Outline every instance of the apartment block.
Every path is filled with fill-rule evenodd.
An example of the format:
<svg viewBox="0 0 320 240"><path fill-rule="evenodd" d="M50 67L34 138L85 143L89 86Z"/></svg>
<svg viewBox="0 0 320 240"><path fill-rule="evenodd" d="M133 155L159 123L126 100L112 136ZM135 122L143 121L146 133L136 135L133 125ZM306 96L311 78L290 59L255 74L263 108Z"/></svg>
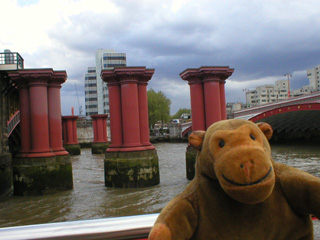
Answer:
<svg viewBox="0 0 320 240"><path fill-rule="evenodd" d="M308 69L307 72L307 77L309 80L309 86L311 87L311 91L320 91L320 65L317 65L316 67L312 69Z"/></svg>
<svg viewBox="0 0 320 240"><path fill-rule="evenodd" d="M288 98L288 91L289 87L288 80L277 80L274 85L270 84L256 87L256 89L246 92L246 100L247 106L257 106L265 104L274 102Z"/></svg>
<svg viewBox="0 0 320 240"><path fill-rule="evenodd" d="M95 114L109 114L109 94L107 84L101 79L100 74L103 69L109 69L120 66L126 66L126 53L119 53L109 49L99 49L96 53L95 59L96 65L95 67L88 67L87 73L85 73L85 100L86 116L88 117Z"/></svg>

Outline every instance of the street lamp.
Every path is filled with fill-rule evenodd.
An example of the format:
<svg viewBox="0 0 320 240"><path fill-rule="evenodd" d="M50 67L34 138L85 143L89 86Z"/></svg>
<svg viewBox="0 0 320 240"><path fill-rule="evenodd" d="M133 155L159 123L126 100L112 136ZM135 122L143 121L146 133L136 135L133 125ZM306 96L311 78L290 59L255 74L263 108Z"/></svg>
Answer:
<svg viewBox="0 0 320 240"><path fill-rule="evenodd" d="M290 92L290 84L289 77L292 77L292 74L286 73L288 74L284 74L284 76L287 76L288 80L288 97L290 98L291 97Z"/></svg>

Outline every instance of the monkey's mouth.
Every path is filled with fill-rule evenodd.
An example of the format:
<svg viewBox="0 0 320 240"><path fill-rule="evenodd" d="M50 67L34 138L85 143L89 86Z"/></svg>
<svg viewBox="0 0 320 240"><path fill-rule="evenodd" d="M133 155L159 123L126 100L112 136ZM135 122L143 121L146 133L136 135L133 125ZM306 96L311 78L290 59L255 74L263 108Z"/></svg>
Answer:
<svg viewBox="0 0 320 240"><path fill-rule="evenodd" d="M234 181L229 179L222 174L222 177L228 182L236 186L240 186L241 187L254 185L260 183L269 176L272 171L272 167L270 167L270 168L266 175L259 179L255 181L250 183L246 183L244 184L242 183L238 183Z"/></svg>

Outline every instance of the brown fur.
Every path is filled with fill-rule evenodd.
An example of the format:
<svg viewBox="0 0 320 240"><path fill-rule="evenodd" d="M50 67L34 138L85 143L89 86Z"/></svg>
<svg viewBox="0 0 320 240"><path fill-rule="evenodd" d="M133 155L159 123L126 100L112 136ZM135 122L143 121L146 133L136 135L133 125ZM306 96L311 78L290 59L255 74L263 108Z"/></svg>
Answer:
<svg viewBox="0 0 320 240"><path fill-rule="evenodd" d="M262 123L258 125L244 120L225 120L214 124L205 132L198 132L189 139L191 145L199 150L197 158L195 178L180 195L171 200L161 212L149 235L149 239L195 239L234 240L238 239L255 240L266 240L275 239L292 240L313 239L313 226L310 214L320 217L320 179L297 169L275 162L271 158L271 150L268 141L272 135L272 129L268 124Z"/></svg>

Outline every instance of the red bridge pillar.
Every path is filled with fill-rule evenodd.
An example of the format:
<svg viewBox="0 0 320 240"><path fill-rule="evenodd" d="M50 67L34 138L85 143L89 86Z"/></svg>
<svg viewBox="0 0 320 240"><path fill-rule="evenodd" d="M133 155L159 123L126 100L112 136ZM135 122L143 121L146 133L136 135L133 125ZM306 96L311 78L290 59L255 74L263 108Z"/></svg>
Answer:
<svg viewBox="0 0 320 240"><path fill-rule="evenodd" d="M31 148L31 143L30 122L30 117L29 96L29 92L27 84L27 81L25 81L21 80L19 83L20 111L21 141L21 149L18 156L25 157L26 157ZM19 79L19 75L18 78L20 81L20 77Z"/></svg>
<svg viewBox="0 0 320 240"><path fill-rule="evenodd" d="M61 84L64 83L67 77L66 72L62 71L60 72L55 72L54 78L49 81L48 90L48 103L49 125L49 130L50 144L53 151L56 155L64 155L68 154L68 153L63 146L62 128L61 115L61 98L60 94Z"/></svg>
<svg viewBox="0 0 320 240"><path fill-rule="evenodd" d="M77 122L78 116L64 116L62 117L63 135L63 144L65 149L72 155L79 155L81 154L81 150L80 145L77 139Z"/></svg>
<svg viewBox="0 0 320 240"><path fill-rule="evenodd" d="M46 191L72 189L73 185L72 180L72 170L69 153L62 147L62 140L60 92L61 84L65 82L67 76L65 71L54 71L51 69L26 69L8 73L9 77L16 83L19 89L20 96L21 130L21 151L16 157L13 168L14 176L14 193L20 195L46 193Z"/></svg>
<svg viewBox="0 0 320 240"><path fill-rule="evenodd" d="M106 150L105 167L105 185L115 187L139 187L152 186L159 183L159 174L158 157L154 147L150 144L149 137L148 115L147 92L147 84L154 72L154 69L147 69L144 67L119 67L112 70L103 70L101 74L102 79L107 83L109 90L110 120L111 136L111 146Z"/></svg>
<svg viewBox="0 0 320 240"><path fill-rule="evenodd" d="M97 115L91 115L91 117L93 120L94 142L93 140L92 147L92 153L94 154L98 154L105 153L106 149L108 148L110 144L107 138L107 119L108 115L106 114L101 114Z"/></svg>
<svg viewBox="0 0 320 240"><path fill-rule="evenodd" d="M188 81L190 88L191 107L192 117L192 131L205 130L212 124L216 122L227 118L226 113L225 86L224 88L226 78L231 76L234 70L228 67L205 66L197 69L187 69L180 74L180 77L184 80ZM194 176L195 172L194 168L195 160L197 152L190 147L187 148L186 156L187 178L191 180Z"/></svg>
<svg viewBox="0 0 320 240"><path fill-rule="evenodd" d="M140 137L141 143L145 149L151 150L156 148L150 143L150 135L149 124L148 109L147 88L148 82L151 78L154 72L154 70L149 70L147 69L145 73L145 77L141 79L140 80L138 84L138 93L139 109L139 113L140 133Z"/></svg>

